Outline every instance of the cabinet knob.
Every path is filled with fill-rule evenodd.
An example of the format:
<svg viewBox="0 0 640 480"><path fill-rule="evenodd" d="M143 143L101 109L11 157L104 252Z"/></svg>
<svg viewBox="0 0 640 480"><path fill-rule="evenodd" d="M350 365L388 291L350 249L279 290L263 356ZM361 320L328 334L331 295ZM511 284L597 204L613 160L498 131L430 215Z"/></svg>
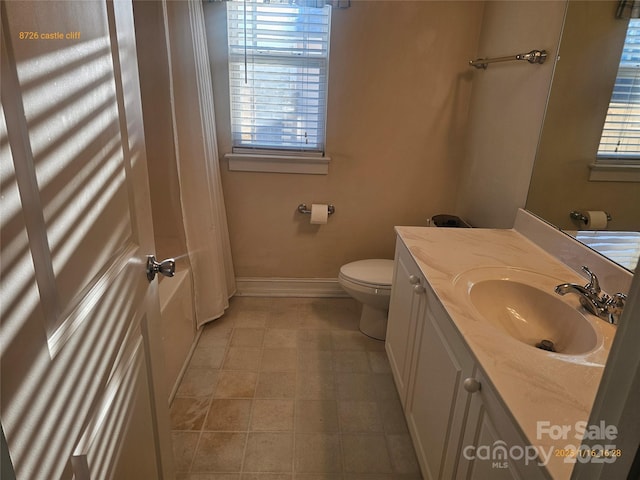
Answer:
<svg viewBox="0 0 640 480"><path fill-rule="evenodd" d="M420 277L415 275L410 275L409 278L409 283L415 285L420 283Z"/></svg>
<svg viewBox="0 0 640 480"><path fill-rule="evenodd" d="M418 294L421 294L425 292L426 291L425 287L419 284L416 284L413 288L414 292Z"/></svg>
<svg viewBox="0 0 640 480"><path fill-rule="evenodd" d="M481 389L481 385L479 381L474 378L470 377L466 378L463 382L463 386L466 391L470 393L474 393L480 390Z"/></svg>

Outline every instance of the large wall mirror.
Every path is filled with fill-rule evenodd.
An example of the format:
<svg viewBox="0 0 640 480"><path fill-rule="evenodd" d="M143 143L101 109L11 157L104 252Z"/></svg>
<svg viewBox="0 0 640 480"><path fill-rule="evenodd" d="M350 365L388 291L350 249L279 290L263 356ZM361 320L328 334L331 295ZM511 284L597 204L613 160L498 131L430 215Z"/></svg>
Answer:
<svg viewBox="0 0 640 480"><path fill-rule="evenodd" d="M625 257L637 255L631 251L627 253L618 253L627 248L640 248L640 181L597 181L590 178L607 111L627 30L628 20L614 18L618 1L578 1L570 0L568 7L548 104L533 171L526 206L528 210L570 234L631 270L635 268L636 262ZM570 211L607 211L612 216L605 231L585 232L583 224L570 218ZM623 232L615 240L610 232Z"/></svg>

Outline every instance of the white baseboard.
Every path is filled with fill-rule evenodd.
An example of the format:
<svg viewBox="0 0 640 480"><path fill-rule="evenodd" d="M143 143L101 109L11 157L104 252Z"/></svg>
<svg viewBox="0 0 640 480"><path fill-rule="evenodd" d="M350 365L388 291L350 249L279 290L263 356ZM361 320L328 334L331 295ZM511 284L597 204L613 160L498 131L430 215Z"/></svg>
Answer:
<svg viewBox="0 0 640 480"><path fill-rule="evenodd" d="M282 278L260 277L236 277L237 296L283 297L348 297L348 295L340 286L336 278Z"/></svg>

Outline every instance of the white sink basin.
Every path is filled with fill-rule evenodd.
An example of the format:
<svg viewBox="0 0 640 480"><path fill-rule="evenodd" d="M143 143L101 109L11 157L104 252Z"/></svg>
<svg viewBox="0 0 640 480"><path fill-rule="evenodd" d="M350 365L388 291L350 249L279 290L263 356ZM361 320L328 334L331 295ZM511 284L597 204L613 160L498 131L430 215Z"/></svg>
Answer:
<svg viewBox="0 0 640 480"><path fill-rule="evenodd" d="M505 268L488 268L469 271L456 279L464 289L470 305L488 325L513 338L527 345L566 355L579 355L588 353L598 346L599 337L595 328L580 305L576 296L572 299L558 296L553 291L554 286L564 281L555 278L524 270Z"/></svg>

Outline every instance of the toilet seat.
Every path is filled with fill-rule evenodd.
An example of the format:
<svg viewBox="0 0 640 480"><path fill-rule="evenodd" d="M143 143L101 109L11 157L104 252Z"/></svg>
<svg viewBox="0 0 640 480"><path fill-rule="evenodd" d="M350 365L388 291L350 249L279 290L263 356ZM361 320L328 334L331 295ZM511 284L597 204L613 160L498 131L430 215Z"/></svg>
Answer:
<svg viewBox="0 0 640 480"><path fill-rule="evenodd" d="M393 260L381 259L367 259L353 262L343 265L340 269L339 277L343 279L361 286L375 288L381 290L390 290L393 276Z"/></svg>

